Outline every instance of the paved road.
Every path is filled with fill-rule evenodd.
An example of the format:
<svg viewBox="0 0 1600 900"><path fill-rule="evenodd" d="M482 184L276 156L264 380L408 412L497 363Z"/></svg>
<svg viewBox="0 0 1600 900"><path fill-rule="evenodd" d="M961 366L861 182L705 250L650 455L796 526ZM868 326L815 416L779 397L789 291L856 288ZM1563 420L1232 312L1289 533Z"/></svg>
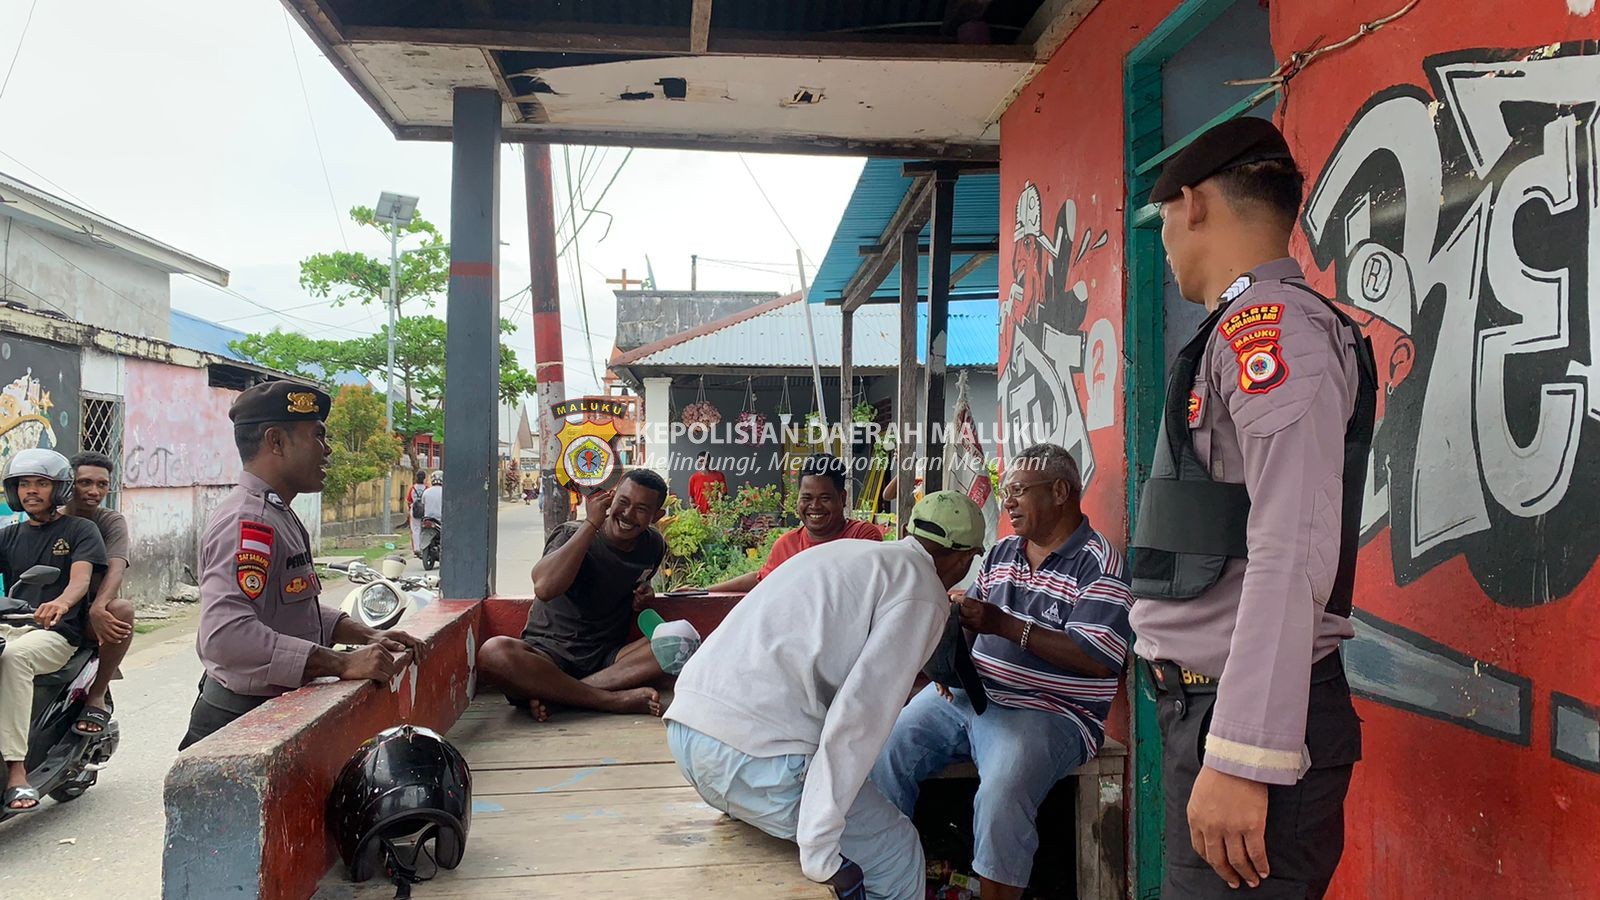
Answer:
<svg viewBox="0 0 1600 900"><path fill-rule="evenodd" d="M112 686L123 737L118 752L96 786L79 799L63 806L48 799L40 811L0 823L0 897L97 900L110 894L131 898L159 898L164 822L162 799L163 781L184 731L201 669L194 653L195 612L191 609L175 624L139 638L123 667L125 678ZM498 579L499 592L510 595L531 593L530 569L542 550L542 526L537 506L505 504L500 511ZM342 602L345 591L332 584L324 599Z"/></svg>

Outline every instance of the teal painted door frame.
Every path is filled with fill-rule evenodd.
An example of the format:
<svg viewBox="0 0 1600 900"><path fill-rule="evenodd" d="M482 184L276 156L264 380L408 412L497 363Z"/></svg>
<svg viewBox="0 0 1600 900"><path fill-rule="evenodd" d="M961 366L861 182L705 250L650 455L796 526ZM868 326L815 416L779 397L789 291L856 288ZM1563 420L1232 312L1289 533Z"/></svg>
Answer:
<svg viewBox="0 0 1600 900"><path fill-rule="evenodd" d="M1128 277L1125 323L1125 444L1129 460L1127 492L1129 530L1138 513L1139 490L1149 473L1164 397L1164 287L1166 263L1160 239L1160 220L1155 206L1144 202L1165 161L1210 127L1245 114L1274 95L1275 87L1265 88L1222 111L1200 128L1169 145L1163 142L1163 68L1169 60L1239 0L1186 0L1129 53L1125 60L1125 92L1126 270ZM1134 666L1132 702L1133 777L1134 782L1130 892L1138 900L1156 900L1160 897L1164 815L1161 768L1161 746L1153 687L1141 667Z"/></svg>

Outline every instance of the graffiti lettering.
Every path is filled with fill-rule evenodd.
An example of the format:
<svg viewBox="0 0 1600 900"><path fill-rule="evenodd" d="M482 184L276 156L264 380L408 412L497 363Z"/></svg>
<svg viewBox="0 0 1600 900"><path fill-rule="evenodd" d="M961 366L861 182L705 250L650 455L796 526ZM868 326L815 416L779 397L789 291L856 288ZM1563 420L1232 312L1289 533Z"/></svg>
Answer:
<svg viewBox="0 0 1600 900"><path fill-rule="evenodd" d="M1319 265L1334 265L1339 300L1353 307L1377 351L1383 389L1363 526L1369 539L1389 521L1397 581L1406 584L1446 559L1462 554L1487 595L1508 606L1529 606L1556 600L1573 591L1600 553L1600 534L1586 524L1600 486L1600 300L1591 285L1600 269L1600 114L1600 58L1591 44L1573 44L1523 51L1475 51L1430 57L1425 64L1434 94L1404 85L1376 95L1352 122L1314 186L1302 221Z"/></svg>
<svg viewBox="0 0 1600 900"><path fill-rule="evenodd" d="M141 444L134 444L124 453L122 479L128 487L189 485L215 483L225 480L223 462L212 454L195 454L184 449L161 446L148 448Z"/></svg>

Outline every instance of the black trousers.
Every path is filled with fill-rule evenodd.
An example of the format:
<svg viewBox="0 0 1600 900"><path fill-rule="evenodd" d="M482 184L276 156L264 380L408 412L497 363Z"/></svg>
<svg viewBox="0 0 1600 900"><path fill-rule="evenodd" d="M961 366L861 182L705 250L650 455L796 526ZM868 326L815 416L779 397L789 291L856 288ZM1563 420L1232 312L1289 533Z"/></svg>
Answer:
<svg viewBox="0 0 1600 900"><path fill-rule="evenodd" d="M271 697L241 695L228 690L203 675L199 685L197 698L192 708L188 729L178 748L180 752L222 728L236 719L267 701Z"/></svg>
<svg viewBox="0 0 1600 900"><path fill-rule="evenodd" d="M1296 785L1269 785L1265 839L1271 875L1254 890L1244 883L1235 891L1193 850L1186 809L1204 758L1204 746L1216 698L1216 684L1185 686L1170 663L1161 681L1167 683L1158 690L1158 719L1164 743L1163 769L1165 802L1165 872L1161 896L1165 900L1205 900L1246 896L1270 900L1316 900L1324 896L1341 857L1344 844L1344 804L1354 765L1361 756L1361 731L1339 655L1335 653L1314 665L1309 699L1306 742L1312 767Z"/></svg>

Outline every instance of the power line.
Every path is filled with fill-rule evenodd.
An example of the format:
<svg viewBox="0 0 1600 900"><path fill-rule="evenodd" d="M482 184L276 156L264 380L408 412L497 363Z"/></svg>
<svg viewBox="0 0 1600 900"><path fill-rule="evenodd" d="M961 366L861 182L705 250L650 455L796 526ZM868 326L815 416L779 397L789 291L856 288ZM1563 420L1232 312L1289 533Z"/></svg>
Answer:
<svg viewBox="0 0 1600 900"><path fill-rule="evenodd" d="M31 240L37 245L44 249L81 274L110 291L113 294L129 303L149 315L155 315L155 313L142 303L122 293L58 252L25 230L21 234Z"/></svg>
<svg viewBox="0 0 1600 900"><path fill-rule="evenodd" d="M0 150L0 155L6 158L54 188L86 210L104 218L111 218L61 185L7 152Z"/></svg>
<svg viewBox="0 0 1600 900"><path fill-rule="evenodd" d="M283 9L283 15L290 48L301 90L314 142L318 155L331 206L335 215L336 226L341 237L341 241L347 252L350 248L342 226L342 216L335 197L324 154L321 145L309 97L294 41L293 29L287 10Z"/></svg>
<svg viewBox="0 0 1600 900"><path fill-rule="evenodd" d="M580 308L587 348L592 355L593 352L592 343L593 339L590 330L585 286L580 276L578 283L580 298ZM569 196L569 203L574 209L581 205L581 194L576 193L576 187L571 178L570 154L564 145L563 153ZM577 225L570 241L574 248L574 262L581 270L581 244L576 241L582 226ZM598 374L594 369L594 361L591 357L590 362L591 374L595 381L600 381Z"/></svg>
<svg viewBox="0 0 1600 900"><path fill-rule="evenodd" d="M189 273L181 273L195 282L209 287L264 311L271 313L318 328L330 329L366 337L368 333L344 326L334 325L309 319L272 308L241 293L231 288L220 286L199 278Z"/></svg>
<svg viewBox="0 0 1600 900"><path fill-rule="evenodd" d="M810 262L809 256L805 254L801 243L790 228L777 208L765 191L760 181L746 160L743 153L738 153L738 158L760 194L766 202L770 209L792 241L795 247L799 248L808 263Z"/></svg>
<svg viewBox="0 0 1600 900"><path fill-rule="evenodd" d="M313 301L313 302L280 310L276 309L212 320L213 324L223 324L266 315L279 314L315 307L324 307L328 305L323 301Z"/></svg>
<svg viewBox="0 0 1600 900"><path fill-rule="evenodd" d="M619 175L631 157L634 149L630 147L596 200L594 207L586 210L586 214L582 222L577 224L571 235L557 253L558 257L566 252L569 246L576 241L583 228L602 202ZM571 187L570 172L568 177L570 193Z"/></svg>
<svg viewBox="0 0 1600 900"><path fill-rule="evenodd" d="M52 301L13 279L8 277L4 280L6 285L12 286L29 295L67 317L71 319L73 316L64 309Z"/></svg>
<svg viewBox="0 0 1600 900"><path fill-rule="evenodd" d="M17 46L7 70L4 81L0 83L0 98L3 98L4 93L9 84L11 77L21 53L28 29L30 25L38 0L33 0L28 13L18 40Z"/></svg>

